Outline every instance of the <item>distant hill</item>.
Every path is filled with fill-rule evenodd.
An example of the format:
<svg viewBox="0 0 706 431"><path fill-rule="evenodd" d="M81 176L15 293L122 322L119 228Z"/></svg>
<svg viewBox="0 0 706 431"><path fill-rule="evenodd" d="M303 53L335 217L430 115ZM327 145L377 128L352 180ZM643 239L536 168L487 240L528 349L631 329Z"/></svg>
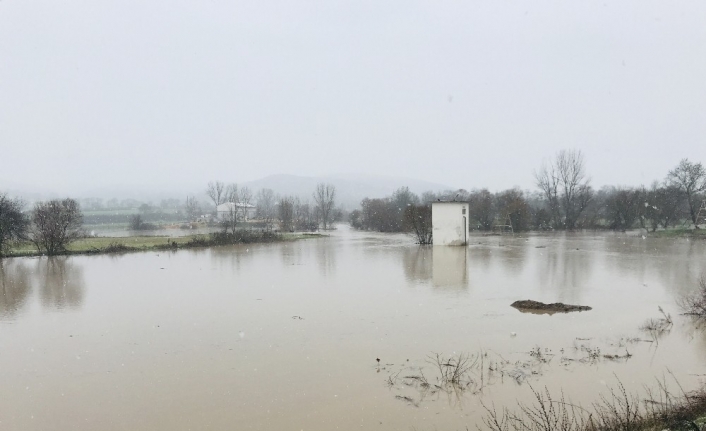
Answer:
<svg viewBox="0 0 706 431"><path fill-rule="evenodd" d="M314 177L281 174L268 176L261 179L240 184L249 187L254 191L264 188L269 188L282 195L291 195L310 200L317 184L322 182L332 184L336 187L337 195L337 202L347 208L354 208L358 206L361 200L367 197L376 198L387 196L400 187L407 186L412 192L420 194L426 191L439 191L453 189L447 185L409 178L373 175L349 174L342 174Z"/></svg>

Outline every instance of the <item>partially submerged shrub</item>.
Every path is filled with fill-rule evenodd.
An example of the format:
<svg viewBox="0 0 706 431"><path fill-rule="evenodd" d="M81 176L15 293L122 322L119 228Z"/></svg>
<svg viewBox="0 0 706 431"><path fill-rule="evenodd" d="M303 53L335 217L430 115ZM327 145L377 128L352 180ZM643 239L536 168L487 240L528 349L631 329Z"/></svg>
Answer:
<svg viewBox="0 0 706 431"><path fill-rule="evenodd" d="M647 320L641 325L640 330L651 332L658 335L666 332L670 330L673 326L673 322L670 314L665 313L661 307L658 308L663 317L661 318L651 318Z"/></svg>
<svg viewBox="0 0 706 431"><path fill-rule="evenodd" d="M648 390L646 399L641 400L634 394L629 393L620 382L589 409L584 408L565 400L563 393L558 397L553 397L546 387L543 392L530 387L534 395L534 402L530 404L519 403L517 410L504 409L499 412L493 407L484 406L486 413L483 421L487 428L493 431L603 431L665 429L699 429L693 420L706 412L706 389L690 393L681 390L681 395L675 395L668 389L666 381L658 381L658 390Z"/></svg>
<svg viewBox="0 0 706 431"><path fill-rule="evenodd" d="M685 314L700 318L706 318L706 275L702 275L699 281L699 290L693 294L684 296L679 302L679 304Z"/></svg>

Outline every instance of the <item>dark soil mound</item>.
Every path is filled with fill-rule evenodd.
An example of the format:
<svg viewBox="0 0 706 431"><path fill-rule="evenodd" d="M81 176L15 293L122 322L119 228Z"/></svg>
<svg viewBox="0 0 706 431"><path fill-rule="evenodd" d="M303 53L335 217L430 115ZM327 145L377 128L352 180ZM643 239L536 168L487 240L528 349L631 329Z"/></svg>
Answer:
<svg viewBox="0 0 706 431"><path fill-rule="evenodd" d="M578 311L587 311L593 309L588 306L571 305L560 303L556 303L546 304L541 302L530 300L523 300L521 301L516 301L510 305L522 312L528 312L542 314L564 313Z"/></svg>

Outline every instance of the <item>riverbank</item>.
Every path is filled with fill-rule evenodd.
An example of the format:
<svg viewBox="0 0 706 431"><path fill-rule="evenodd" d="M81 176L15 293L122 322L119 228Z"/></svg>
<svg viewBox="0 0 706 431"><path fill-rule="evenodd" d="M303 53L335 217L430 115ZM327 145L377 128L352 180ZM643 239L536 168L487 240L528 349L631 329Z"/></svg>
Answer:
<svg viewBox="0 0 706 431"><path fill-rule="evenodd" d="M687 238L702 239L706 239L706 229L678 228L672 229L660 230L653 232L649 232L649 237L668 238Z"/></svg>
<svg viewBox="0 0 706 431"><path fill-rule="evenodd" d="M85 237L71 243L61 255L73 255L121 253L162 250L175 250L189 248L204 248L218 246L238 244L279 242L327 236L319 233L281 233L243 230L235 235L220 233L192 235L179 237L159 236L100 237ZM5 257L32 257L44 255L30 242L24 242L13 246Z"/></svg>

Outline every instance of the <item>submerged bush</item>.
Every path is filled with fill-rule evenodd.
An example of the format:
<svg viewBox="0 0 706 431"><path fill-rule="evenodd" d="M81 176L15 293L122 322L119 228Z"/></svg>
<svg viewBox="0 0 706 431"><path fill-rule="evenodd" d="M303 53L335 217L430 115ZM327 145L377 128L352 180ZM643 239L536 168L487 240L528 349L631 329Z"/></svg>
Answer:
<svg viewBox="0 0 706 431"><path fill-rule="evenodd" d="M686 296L681 299L679 304L685 314L700 318L706 318L706 275L702 275L699 282L699 289L696 293Z"/></svg>

